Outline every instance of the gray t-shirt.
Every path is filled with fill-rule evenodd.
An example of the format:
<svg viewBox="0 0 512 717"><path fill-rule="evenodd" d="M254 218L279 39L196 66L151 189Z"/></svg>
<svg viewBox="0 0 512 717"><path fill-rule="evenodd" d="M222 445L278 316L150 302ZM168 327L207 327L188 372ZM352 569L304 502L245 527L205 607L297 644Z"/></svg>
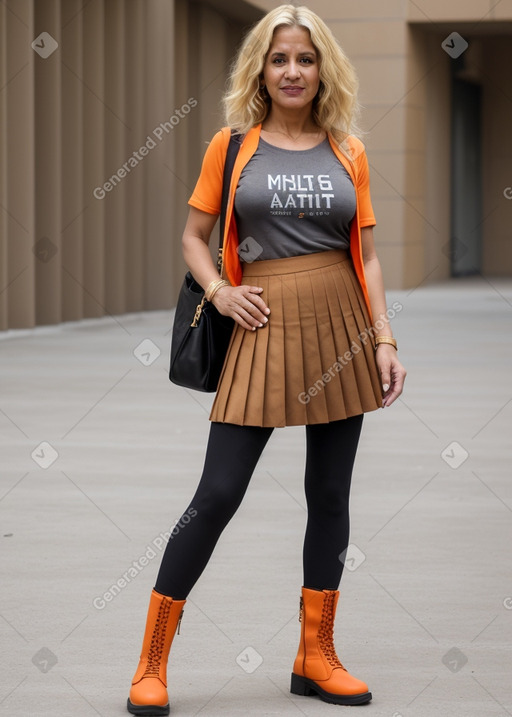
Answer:
<svg viewBox="0 0 512 717"><path fill-rule="evenodd" d="M291 150L275 147L260 138L258 148L242 171L236 191L234 207L238 230L241 259L248 261L272 259L319 252L334 249L349 249L350 224L355 214L356 206L355 190L349 174L334 153L327 138L318 146L305 150Z"/></svg>

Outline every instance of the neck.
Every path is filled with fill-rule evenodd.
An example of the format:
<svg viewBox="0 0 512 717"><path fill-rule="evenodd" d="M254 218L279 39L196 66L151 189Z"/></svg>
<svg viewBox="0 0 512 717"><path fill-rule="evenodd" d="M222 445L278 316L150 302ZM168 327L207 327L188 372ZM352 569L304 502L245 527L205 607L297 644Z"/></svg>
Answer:
<svg viewBox="0 0 512 717"><path fill-rule="evenodd" d="M292 137L297 137L306 133L319 132L319 127L314 122L311 111L311 107L305 107L303 111L291 110L284 110L281 108L271 108L267 116L262 124L263 129L270 132L280 132Z"/></svg>

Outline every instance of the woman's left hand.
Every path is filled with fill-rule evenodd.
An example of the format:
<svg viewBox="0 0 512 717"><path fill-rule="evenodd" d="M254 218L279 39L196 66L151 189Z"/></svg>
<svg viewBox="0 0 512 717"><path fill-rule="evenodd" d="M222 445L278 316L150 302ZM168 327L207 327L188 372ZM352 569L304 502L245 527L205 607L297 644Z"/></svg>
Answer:
<svg viewBox="0 0 512 717"><path fill-rule="evenodd" d="M376 361L380 373L383 390L383 396L382 407L390 406L402 393L405 379L407 372L398 359L396 351L394 347L388 344L381 343L377 345L376 354Z"/></svg>

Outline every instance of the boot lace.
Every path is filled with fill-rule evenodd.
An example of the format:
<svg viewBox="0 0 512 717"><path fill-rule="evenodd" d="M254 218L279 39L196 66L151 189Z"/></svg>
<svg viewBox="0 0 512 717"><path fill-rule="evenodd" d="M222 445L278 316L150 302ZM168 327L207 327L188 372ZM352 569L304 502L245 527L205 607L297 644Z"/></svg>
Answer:
<svg viewBox="0 0 512 717"><path fill-rule="evenodd" d="M338 657L335 650L333 637L334 619L334 604L335 592L330 592L325 595L322 612L322 616L318 634L318 638L320 647L330 666L335 668L340 667L346 671L346 669L341 662Z"/></svg>
<svg viewBox="0 0 512 717"><path fill-rule="evenodd" d="M164 596L160 605L152 636L148 655L148 659L144 677L151 676L159 677L160 665L165 639L167 625L172 603L172 600Z"/></svg>

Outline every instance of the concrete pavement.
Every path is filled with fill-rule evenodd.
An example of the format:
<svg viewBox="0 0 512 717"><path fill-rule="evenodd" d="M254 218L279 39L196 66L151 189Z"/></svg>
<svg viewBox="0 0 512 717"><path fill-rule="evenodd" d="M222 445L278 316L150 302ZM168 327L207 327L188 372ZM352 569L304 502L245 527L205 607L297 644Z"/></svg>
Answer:
<svg viewBox="0 0 512 717"><path fill-rule="evenodd" d="M175 387L167 379L171 313L151 312L0 334L1 518L0 715L121 717L140 648L147 605L168 531L188 503L200 474L209 425L208 412L212 397ZM387 294L388 304L401 303L393 324L402 360L409 372L403 399L390 408L366 415L352 488L351 567L343 575L336 633L337 651L349 670L369 683L374 701L359 710L373 717L490 717L512 714L512 585L510 578L512 488L510 479L512 406L511 357L512 281L467 279ZM192 592L171 654L169 675L172 715L335 715L349 710L289 694L289 680L299 634L298 604L301 582L301 549L306 516L303 493L304 428L276 429L260 462L242 506L223 535L204 574Z"/></svg>

